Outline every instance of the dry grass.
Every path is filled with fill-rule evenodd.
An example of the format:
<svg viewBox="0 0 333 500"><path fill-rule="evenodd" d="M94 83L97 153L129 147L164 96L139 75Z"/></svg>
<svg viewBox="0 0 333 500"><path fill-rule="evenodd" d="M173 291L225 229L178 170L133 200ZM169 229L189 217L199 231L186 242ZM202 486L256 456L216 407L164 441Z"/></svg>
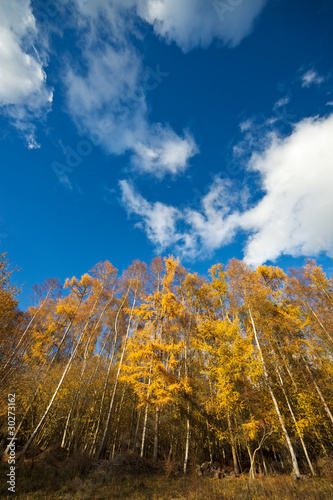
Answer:
<svg viewBox="0 0 333 500"><path fill-rule="evenodd" d="M289 476L279 476L256 479L250 483L246 476L230 479L220 479L200 478L193 475L185 477L149 467L148 462L140 461L136 456L127 454L116 459L113 464L97 463L82 454L67 458L58 450L53 449L33 461L27 461L17 469L17 484L15 497L21 500L70 499L84 500L89 499L104 500L212 500L234 499L255 500L259 499L284 500L295 499L318 500L333 498L333 485L328 473L325 477L296 481ZM14 495L6 490L5 480L1 482L0 498L10 499ZM2 462L0 472L3 479L8 471L8 465Z"/></svg>
<svg viewBox="0 0 333 500"><path fill-rule="evenodd" d="M192 477L170 478L160 475L150 476L109 475L98 472L86 478L78 476L69 480L61 486L57 481L59 489L42 481L44 485L31 491L31 482L29 486L29 478L25 478L26 483L18 482L16 498L28 500L46 500L44 498L69 500L73 499L84 500L89 499L110 500L180 500L184 499L189 500L256 499L288 500L293 499L320 500L333 498L333 485L327 480L318 478L306 481L296 482L288 476L284 476L254 480L250 485L246 478L224 480L204 479ZM7 499L12 498L12 494L0 496Z"/></svg>
<svg viewBox="0 0 333 500"><path fill-rule="evenodd" d="M318 459L317 464L317 469L321 477L323 477L333 482L333 462L332 457L322 457Z"/></svg>

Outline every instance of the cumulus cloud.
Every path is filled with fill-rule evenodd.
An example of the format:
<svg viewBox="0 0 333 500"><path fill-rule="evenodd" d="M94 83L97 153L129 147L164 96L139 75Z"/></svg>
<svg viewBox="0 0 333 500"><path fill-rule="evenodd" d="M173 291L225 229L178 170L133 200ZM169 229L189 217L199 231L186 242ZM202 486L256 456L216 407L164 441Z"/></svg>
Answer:
<svg viewBox="0 0 333 500"><path fill-rule="evenodd" d="M266 193L255 207L243 213L241 226L253 233L248 242L244 258L251 264L257 265L268 260L273 260L283 254L295 256L314 256L323 251L333 257L333 144L331 139L333 132L333 114L326 118L309 118L298 123L289 137L281 139L275 136L270 146L260 155L254 155L251 161L251 168L261 174L262 188Z"/></svg>
<svg viewBox="0 0 333 500"><path fill-rule="evenodd" d="M163 248L168 247L188 258L196 258L209 255L214 251L230 243L238 232L247 232L248 236L245 252L245 260L251 265L257 266L269 260L274 260L282 255L301 256L315 256L323 252L333 258L333 144L331 139L333 134L333 114L323 118L314 117L305 119L295 125L293 131L288 137L280 138L276 133L269 136L269 142L263 151L253 154L247 168L261 176L260 189L265 194L251 207L248 192L245 188L236 188L230 180L216 178L207 194L202 198L200 210L195 210L189 207L180 211L174 207L158 204L151 204L132 190L130 196L123 193L123 201L127 206L127 210L144 219L144 224L140 227L145 230L149 239L154 243L158 241ZM166 232L163 225L159 226L159 219L152 214L165 214L169 223Z"/></svg>
<svg viewBox="0 0 333 500"><path fill-rule="evenodd" d="M301 78L302 82L302 87L309 87L312 85L320 85L325 79L324 77L319 75L315 70L312 69L307 71L303 74Z"/></svg>
<svg viewBox="0 0 333 500"><path fill-rule="evenodd" d="M0 83L0 110L8 116L16 127L25 137L30 148L38 147L35 138L35 130L33 120L40 117L49 108L52 101L52 90L47 88L44 67L45 61L42 61L42 54L37 51L38 33L29 0L13 0L9 2L5 0L0 0L0 64L1 68Z"/></svg>
<svg viewBox="0 0 333 500"><path fill-rule="evenodd" d="M174 42L185 52L197 47L208 47L215 38L227 46L235 47L252 31L254 22L263 9L267 0L181 0L137 0L137 10L140 16L154 26L154 32L170 42Z"/></svg>

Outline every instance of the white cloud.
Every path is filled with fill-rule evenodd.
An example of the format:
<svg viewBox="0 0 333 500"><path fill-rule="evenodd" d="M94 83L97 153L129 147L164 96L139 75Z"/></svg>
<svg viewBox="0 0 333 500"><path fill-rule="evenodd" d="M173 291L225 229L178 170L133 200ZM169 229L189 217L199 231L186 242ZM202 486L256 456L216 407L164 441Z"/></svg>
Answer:
<svg viewBox="0 0 333 500"><path fill-rule="evenodd" d="M172 247L176 253L186 258L192 259L209 256L217 249L231 242L239 225L239 212L231 208L239 204L242 193L232 194L232 184L230 180L216 178L208 193L202 198L200 211L187 208L182 211L172 206L157 202L152 204L146 200L125 180L120 182L122 194L122 202L129 214L135 214L143 220L135 226L146 232L149 240L161 250Z"/></svg>
<svg viewBox="0 0 333 500"><path fill-rule="evenodd" d="M122 195L122 202L129 214L134 213L142 218L143 223L136 225L145 231L148 238L160 251L167 247L176 243L181 236L177 233L176 228L177 221L181 215L179 211L175 208L158 202L154 203L149 203L138 193L134 189L127 181L123 180L120 183Z"/></svg>
<svg viewBox="0 0 333 500"><path fill-rule="evenodd" d="M135 0L95 0L91 3L84 0L75 0L82 15L96 23L101 12L112 24L113 29L118 32L124 28L124 23L121 22L120 14L127 12L126 23L130 22L128 15L130 11L134 12L142 19L153 26L154 32L169 42L175 42L183 51L188 51L197 47L208 47L215 38L228 46L235 47L252 31L254 22L265 6L268 0ZM85 24L82 18L81 23Z"/></svg>
<svg viewBox="0 0 333 500"><path fill-rule="evenodd" d="M88 69L87 73L84 77L70 69L65 77L69 110L81 132L87 132L92 136L96 133L106 150L115 154L121 154L132 147L137 140L144 140L146 125L145 115L147 109L145 95L136 95L135 90L140 80L141 64L132 46L114 47L106 45L98 51L86 50L85 58Z"/></svg>
<svg viewBox="0 0 333 500"><path fill-rule="evenodd" d="M302 87L309 87L312 85L320 85L325 79L325 78L319 75L315 70L311 69L304 73L301 78L302 78Z"/></svg>
<svg viewBox="0 0 333 500"><path fill-rule="evenodd" d="M253 119L249 118L239 124L239 127L242 133L247 131L250 130L253 125Z"/></svg>
<svg viewBox="0 0 333 500"><path fill-rule="evenodd" d="M275 104L273 109L275 110L281 107L283 107L287 105L290 101L290 98L287 96L280 98Z"/></svg>
<svg viewBox="0 0 333 500"><path fill-rule="evenodd" d="M185 170L191 157L198 152L194 140L189 133L176 134L168 125L150 124L147 109L147 93L163 81L163 73L150 68L145 72L140 54L136 51L130 39L133 35L142 38L138 18L152 25L155 33L168 42L175 42L182 50L187 51L197 47L207 47L215 39L232 48L251 32L254 22L264 7L266 0L158 0L75 0L71 2L64 0L63 4L75 6L74 24L80 37L83 58L84 70L72 67L67 72L65 79L68 91L68 108L79 128L97 139L108 152L115 154L132 153L133 164L144 172L153 173L161 177L166 173L176 174ZM0 0L0 108L26 138L29 148L38 147L35 137L34 120L42 118L51 107L53 91L47 87L45 70L47 62L46 49L37 28L30 0Z"/></svg>
<svg viewBox="0 0 333 500"><path fill-rule="evenodd" d="M99 142L108 153L120 155L128 151L131 155L131 163L139 172L152 174L160 178L167 174L176 175L183 172L189 165L189 161L199 150L189 131L178 134L167 125L150 123L147 102L150 91L162 84L168 74L157 68L144 68L141 57L130 40L130 35L142 36L137 26L138 17L152 25L155 33L169 42L174 41L185 51L198 47L207 47L215 38L230 46L236 46L252 29L254 21L264 7L266 0L240 0L224 3L218 0L211 1L203 0L129 0L97 1L76 0L75 26L79 28L85 71L70 67L65 77L68 99L68 109L79 129L92 137L99 136Z"/></svg>
<svg viewBox="0 0 333 500"><path fill-rule="evenodd" d="M239 224L239 213L236 207L240 205L240 197L243 194L234 190L235 184L228 179L221 179L217 177L214 181L207 194L202 198L200 210L186 209L183 215L187 228L186 233L188 238L183 245L178 247L178 250L185 256L192 258L211 255L217 249L230 243L233 239L237 228Z"/></svg>
<svg viewBox="0 0 333 500"><path fill-rule="evenodd" d="M107 3L97 2L92 5L78 0L78 24L84 25L86 34L83 40L83 59L86 66L84 73L70 68L67 72L65 79L67 89L68 107L70 113L81 132L97 138L97 142L109 153L119 155L130 152L132 165L141 173L149 173L160 178L167 174L178 174L188 167L190 158L196 154L198 150L194 140L189 132L179 136L168 125L150 124L147 108L147 94L161 84L168 74L158 68L143 68L142 58L129 39L128 27L132 25L123 12L134 4L130 0L126 3Z"/></svg>
<svg viewBox="0 0 333 500"><path fill-rule="evenodd" d="M198 148L193 138L189 133L185 133L184 137L182 138L169 128L164 128L158 127L154 130L151 130L147 145L140 142L135 144L133 148L136 154L133 160L134 164L144 172L151 173L158 177L162 177L165 173L176 174L185 170L188 165L188 160L198 152Z"/></svg>
<svg viewBox="0 0 333 500"><path fill-rule="evenodd" d="M266 0L149 0L137 0L137 10L140 16L154 26L154 32L170 42L174 42L185 52L197 47L208 47L214 39L220 40L223 44L233 47L237 46L253 30L253 23L265 5Z"/></svg>
<svg viewBox="0 0 333 500"><path fill-rule="evenodd" d="M41 59L42 55L37 52L36 45L38 38L38 33L29 0L0 0L0 64L1 68L0 81L0 110L8 116L16 127L26 138L29 148L38 147L35 138L35 129L32 122L35 118L39 118L49 108L52 101L52 91L46 87L46 75L43 68L44 63Z"/></svg>
<svg viewBox="0 0 333 500"><path fill-rule="evenodd" d="M260 188L265 194L251 208L247 190L240 186L236 187L230 180L216 178L207 194L202 198L200 210L195 210L189 207L181 211L174 207L163 205L159 203L151 204L132 191L125 197L123 189L123 202L127 204L128 211L142 217L144 224L140 227L145 230L149 239L164 248L170 246L177 252L188 258L206 257L219 248L230 243L238 232L248 232L248 237L245 252L245 260L250 264L256 266L270 260L274 260L282 255L301 256L315 256L323 252L333 258L333 143L331 139L333 135L333 114L325 118L309 118L297 123L289 137L280 138L275 134L270 134L270 138L263 152L254 154L247 168L260 174L261 183ZM168 222L167 231L165 228L164 215Z"/></svg>
<svg viewBox="0 0 333 500"><path fill-rule="evenodd" d="M254 155L251 162L252 169L260 173L262 180L262 188L266 193L254 208L243 213L241 223L242 227L252 232L246 250L245 258L250 264L257 265L268 260L273 260L283 254L295 256L314 256L324 251L333 257L333 143L331 139L333 135L333 114L327 118L315 118L305 119L296 125L292 134L284 139L275 138L265 152L259 155Z"/></svg>

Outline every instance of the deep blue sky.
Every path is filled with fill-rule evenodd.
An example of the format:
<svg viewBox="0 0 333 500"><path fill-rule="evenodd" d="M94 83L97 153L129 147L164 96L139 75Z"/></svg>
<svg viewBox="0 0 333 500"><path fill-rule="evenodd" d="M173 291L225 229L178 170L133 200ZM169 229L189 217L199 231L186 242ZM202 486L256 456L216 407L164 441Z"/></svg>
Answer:
<svg viewBox="0 0 333 500"><path fill-rule="evenodd" d="M332 94L333 5L331 1L249 0L250 10L246 11L243 3L228 10L226 19L219 19L213 3L196 0L181 7L171 0L167 0L164 11L153 10L157 0L128 0L128 9L118 7L120 2L94 1L88 10L80 1L53 3L47 11L47 2L12 1L16 15L0 0L0 39L7 47L0 52L0 125L1 129L0 248L22 271L15 279L26 283L22 305L26 306L29 287L53 275L61 279L86 272L96 263L107 259L122 271L136 258L148 262L158 253L179 255L184 265L203 274L215 261L226 262L232 257L245 258L252 265L271 261L285 268L302 264L305 257L315 257L331 275L333 248L332 191L333 187ZM85 154L71 159L78 165L65 163L67 147ZM54 162L64 168L62 180L55 172ZM100 144L93 145L97 126L101 129ZM100 127L103 120L112 120L114 129ZM19 20L28 18L30 26L25 33ZM159 68L165 75L156 77L152 71ZM133 91L143 93L133 100Z"/></svg>

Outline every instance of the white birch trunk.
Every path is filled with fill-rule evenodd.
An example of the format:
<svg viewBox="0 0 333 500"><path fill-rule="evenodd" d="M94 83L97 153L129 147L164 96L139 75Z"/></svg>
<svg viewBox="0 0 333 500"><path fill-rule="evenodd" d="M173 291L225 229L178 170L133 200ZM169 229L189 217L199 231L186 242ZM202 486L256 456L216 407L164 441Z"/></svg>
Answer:
<svg viewBox="0 0 333 500"><path fill-rule="evenodd" d="M297 478L300 478L300 473L297 460L290 438L287 430L285 426L283 418L279 408L278 403L273 392L269 378L265 362L263 356L257 333L251 310L249 307L249 313L252 325L256 343L263 366L264 373L268 388L276 411L279 421L287 443L291 457L292 461L293 470Z"/></svg>
<svg viewBox="0 0 333 500"><path fill-rule="evenodd" d="M134 309L136 301L136 294L134 298L131 311L127 329L123 345L121 356L119 363L117 372L110 404L109 407L106 424L101 442L97 455L97 459L100 458L104 450L105 445L111 417L114 401L118 384L119 377L126 348L128 338Z"/></svg>
<svg viewBox="0 0 333 500"><path fill-rule="evenodd" d="M284 386L282 378L279 370L276 366L276 371L279 379L280 385L286 400L287 405L291 415L296 428L297 433L300 439L306 459L308 463L312 476L315 476L315 472L308 454L307 449L301 434L298 424L287 395Z"/></svg>

